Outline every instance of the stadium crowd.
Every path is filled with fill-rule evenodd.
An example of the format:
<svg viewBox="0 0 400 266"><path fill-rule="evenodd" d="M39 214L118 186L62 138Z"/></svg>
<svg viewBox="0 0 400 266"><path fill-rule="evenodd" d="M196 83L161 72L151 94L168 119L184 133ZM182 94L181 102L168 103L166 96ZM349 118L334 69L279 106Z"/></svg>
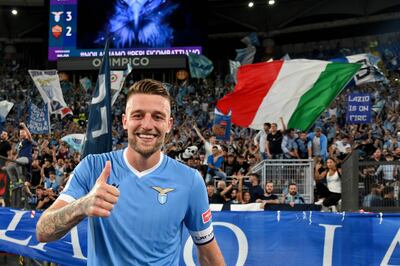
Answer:
<svg viewBox="0 0 400 266"><path fill-rule="evenodd" d="M287 188L277 194L274 190L274 183L260 184L260 176L252 171L253 167L264 159L313 159L315 163L316 203L326 207L338 204L341 196L341 163L351 152L356 151L362 160L391 161L400 159L400 90L399 77L397 71L387 71L385 82L368 83L345 90L320 117L309 132L287 129L283 121L280 125L265 122L264 129L258 132L248 128L232 127L230 139L226 141L218 141L212 132L214 110L217 100L233 89L234 84L220 78L201 80L179 80L174 84L167 84L173 103L174 128L164 147L164 152L169 156L199 170L205 180L210 203L221 203L228 202L238 204L257 202L264 204L274 204L283 203L292 205L304 203L304 198L298 193L296 183L289 182ZM2 160L1 167L7 172L11 182L11 189L20 186L24 192L22 196L26 206L38 209L44 209L51 205L65 185L71 173L80 160L80 153L61 140L63 136L74 133L85 133L88 108L93 88L87 91L80 86L65 79L61 81L65 101L75 114L62 119L56 115L51 116L51 135L32 135L26 125L29 101L40 103L41 97L30 78L27 70L14 64L10 64L0 67L0 100L7 100L15 104L5 121L0 121L1 138L0 143L0 155L24 164L25 171L21 172L14 162ZM361 182L364 182L362 205L366 207L379 206L395 206L398 201L400 168L394 165L369 166L361 171ZM368 93L372 95L373 123L366 125L350 125L346 123L346 98L349 91ZM113 108L113 142L115 150L127 147L127 137L122 127L121 115L124 111L126 92L133 81L129 76Z"/></svg>

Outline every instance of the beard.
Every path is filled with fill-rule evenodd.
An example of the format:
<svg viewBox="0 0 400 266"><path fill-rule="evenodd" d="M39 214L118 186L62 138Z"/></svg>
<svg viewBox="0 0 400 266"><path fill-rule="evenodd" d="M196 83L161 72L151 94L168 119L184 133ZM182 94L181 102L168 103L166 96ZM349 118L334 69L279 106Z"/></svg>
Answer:
<svg viewBox="0 0 400 266"><path fill-rule="evenodd" d="M156 141L154 144L150 145L145 145L138 140L139 136L136 135L139 133L133 133L128 136L128 141L130 148L131 148L142 156L146 158L148 158L152 155L158 151L160 151L163 145L165 137L163 136L158 132L156 133L157 134L151 133L155 135Z"/></svg>

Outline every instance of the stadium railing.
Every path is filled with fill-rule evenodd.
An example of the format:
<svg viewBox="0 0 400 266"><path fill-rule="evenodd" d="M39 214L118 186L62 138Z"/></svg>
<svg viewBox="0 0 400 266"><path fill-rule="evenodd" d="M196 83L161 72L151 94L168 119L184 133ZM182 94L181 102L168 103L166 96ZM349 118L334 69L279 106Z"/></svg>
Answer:
<svg viewBox="0 0 400 266"><path fill-rule="evenodd" d="M306 203L314 203L314 161L311 159L277 159L275 160L265 160L259 163L252 168L252 172L258 173L261 177L261 185L263 186L268 181L272 181L274 184L274 194L280 195L283 193L287 193L289 183L296 183L298 188L298 192L302 195Z"/></svg>

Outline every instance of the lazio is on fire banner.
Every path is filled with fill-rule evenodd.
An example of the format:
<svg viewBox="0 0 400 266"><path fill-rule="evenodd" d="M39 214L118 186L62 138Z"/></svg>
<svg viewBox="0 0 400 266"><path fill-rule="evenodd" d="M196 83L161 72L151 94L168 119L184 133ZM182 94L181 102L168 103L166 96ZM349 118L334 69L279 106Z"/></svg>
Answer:
<svg viewBox="0 0 400 266"><path fill-rule="evenodd" d="M326 266L335 265L380 265L384 266L395 265L400 265L400 214L350 214L340 213L259 211L255 212L227 211L222 212L213 212L213 222L216 238L223 254L227 265L256 265L294 265L322 265ZM22 255L40 260L53 262L63 265L86 265L87 243L87 220L83 221L61 240L49 243L39 243L35 236L35 227L41 213L32 211L24 211L6 208L0 208L0 250L5 252ZM195 265L196 260L195 247L185 228L182 239L182 245L180 265ZM114 251L118 253L118 243L115 243Z"/></svg>

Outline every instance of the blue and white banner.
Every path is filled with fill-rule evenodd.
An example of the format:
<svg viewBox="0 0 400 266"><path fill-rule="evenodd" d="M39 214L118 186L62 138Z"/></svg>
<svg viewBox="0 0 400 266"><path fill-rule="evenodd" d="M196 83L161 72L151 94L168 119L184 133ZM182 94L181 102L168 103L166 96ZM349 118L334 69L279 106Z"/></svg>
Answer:
<svg viewBox="0 0 400 266"><path fill-rule="evenodd" d="M97 154L112 151L112 131L111 108L111 95L110 74L109 51L109 46L110 38L107 40L101 65L95 89L93 93L91 104L89 110L89 117L86 134L86 140L83 147L83 151L81 157L82 158L89 154Z"/></svg>
<svg viewBox="0 0 400 266"><path fill-rule="evenodd" d="M360 69L356 74L353 79L354 85L360 85L365 83L381 81L385 80L384 74L379 70L378 65L380 58L375 56L371 54L358 54L356 55L348 56L343 58L339 58L331 59L332 62L356 63L360 63L363 65Z"/></svg>
<svg viewBox="0 0 400 266"><path fill-rule="evenodd" d="M61 138L61 140L68 144L69 148L77 152L81 152L83 145L85 137L85 135L83 134L70 134Z"/></svg>
<svg viewBox="0 0 400 266"><path fill-rule="evenodd" d="M79 80L80 84L84 89L86 92L90 90L92 86L92 82L91 81L88 77L84 77Z"/></svg>
<svg viewBox="0 0 400 266"><path fill-rule="evenodd" d="M216 239L221 249L227 265L249 266L268 265L285 265L289 266L308 265L340 266L345 265L378 265L387 266L400 264L400 214L356 214L340 213L263 211L255 212L213 212L213 223ZM63 265L86 265L87 243L87 220L83 221L62 239L51 243L38 243L34 231L41 212L15 210L7 208L0 208L0 250L5 252L22 255L40 260L53 262ZM194 244L184 228L180 265L193 265L197 262Z"/></svg>
<svg viewBox="0 0 400 266"><path fill-rule="evenodd" d="M252 45L249 45L245 48L240 49L236 49L236 55L237 53L235 60L236 61L240 62L240 65L252 64L253 63L256 52L256 47Z"/></svg>
<svg viewBox="0 0 400 266"><path fill-rule="evenodd" d="M205 56L192 53L188 53L188 60L189 64L190 74L192 78L206 78L213 70L214 69L213 62Z"/></svg>
<svg viewBox="0 0 400 266"><path fill-rule="evenodd" d="M64 100L64 99L57 70L28 70L29 73L45 103L49 104L49 111L52 113L59 113L63 117L68 114L72 114L72 110L68 107Z"/></svg>
<svg viewBox="0 0 400 266"><path fill-rule="evenodd" d="M50 119L48 109L48 105L44 104L42 108L37 107L36 105L31 102L29 104L29 114L27 126L29 130L32 134L49 134L50 132Z"/></svg>
<svg viewBox="0 0 400 266"><path fill-rule="evenodd" d="M348 95L348 104L346 116L346 122L349 124L366 124L371 123L372 119L371 113L372 109L371 102L371 96L370 94L360 93L352 93Z"/></svg>
<svg viewBox="0 0 400 266"><path fill-rule="evenodd" d="M214 135L216 136L217 140L228 140L230 139L231 127L231 114L225 115L224 114L220 112L215 107L214 114L214 120L212 130Z"/></svg>

